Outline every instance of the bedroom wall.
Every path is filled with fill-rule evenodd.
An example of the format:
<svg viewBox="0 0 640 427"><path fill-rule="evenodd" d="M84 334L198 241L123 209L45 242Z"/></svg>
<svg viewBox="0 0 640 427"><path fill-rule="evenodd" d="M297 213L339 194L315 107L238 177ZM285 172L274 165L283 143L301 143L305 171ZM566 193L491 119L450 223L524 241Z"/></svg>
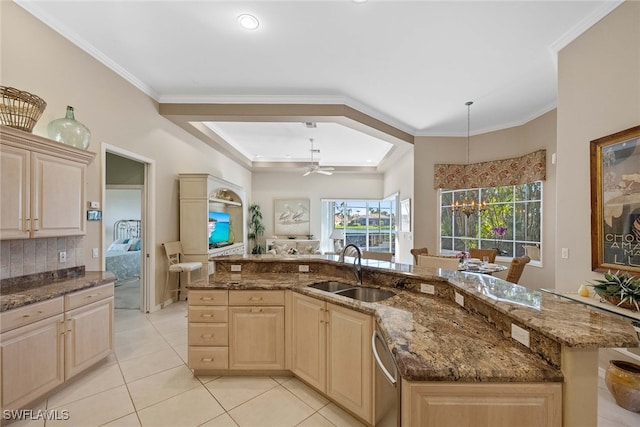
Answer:
<svg viewBox="0 0 640 427"><path fill-rule="evenodd" d="M105 208L103 212L103 220L105 231L105 240L103 249L105 252L113 240L114 222L124 219L129 220L141 220L142 189L111 189L107 188L105 195Z"/></svg>

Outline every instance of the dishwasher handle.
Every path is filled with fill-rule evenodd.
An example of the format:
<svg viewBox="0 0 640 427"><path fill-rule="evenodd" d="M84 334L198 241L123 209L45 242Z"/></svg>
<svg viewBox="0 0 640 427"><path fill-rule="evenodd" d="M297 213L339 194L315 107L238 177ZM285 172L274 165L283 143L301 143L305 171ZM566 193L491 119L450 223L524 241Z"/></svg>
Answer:
<svg viewBox="0 0 640 427"><path fill-rule="evenodd" d="M380 340L382 344L386 345L379 334L378 331L374 331L372 335L371 346L372 344L372 351L377 364L380 369L387 379L392 385L396 386L397 380L387 369L382 362L376 348L376 339Z"/></svg>

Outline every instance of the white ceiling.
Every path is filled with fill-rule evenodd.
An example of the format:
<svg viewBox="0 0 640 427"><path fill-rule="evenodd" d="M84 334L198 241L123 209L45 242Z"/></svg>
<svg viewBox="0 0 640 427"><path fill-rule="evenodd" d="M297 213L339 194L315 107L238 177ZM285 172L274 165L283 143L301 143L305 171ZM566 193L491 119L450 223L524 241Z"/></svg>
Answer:
<svg viewBox="0 0 640 427"><path fill-rule="evenodd" d="M471 135L520 125L556 107L556 54L560 49L620 4L620 0L580 1L379 1L355 2L351 0L321 1L16 1L21 6L124 77L160 103L344 104L414 136L466 136L467 129L466 101L475 101L471 109ZM250 164L305 161L309 158L309 138L314 138L321 164L341 166L371 166L384 171L384 163L411 145L388 143L340 123L319 123L315 130L283 119L281 123L212 122L207 125ZM236 19L242 13L251 13L261 21L258 30L242 30Z"/></svg>

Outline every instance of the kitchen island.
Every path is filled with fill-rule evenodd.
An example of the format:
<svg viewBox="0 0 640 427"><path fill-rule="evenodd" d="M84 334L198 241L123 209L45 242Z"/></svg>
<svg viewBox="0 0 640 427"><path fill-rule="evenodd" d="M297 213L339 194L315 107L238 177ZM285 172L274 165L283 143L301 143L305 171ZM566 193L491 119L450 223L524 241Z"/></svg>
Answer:
<svg viewBox="0 0 640 427"><path fill-rule="evenodd" d="M328 280L336 280L355 284L352 265L338 262L336 256L303 256L284 258L261 256L238 256L216 261L216 268L208 283L198 285L197 290L248 290L253 289L286 290L374 316L395 359L404 384L474 385L479 386L525 384L557 384L562 391L562 415L555 415L565 425L595 425L597 406L597 349L601 347L629 347L638 345L638 337L630 324L621 319L551 295L544 294L485 275L444 270L432 270L380 261L363 260L363 285L392 289L396 296L380 302L368 303L311 288L311 284ZM514 325L518 333L519 342L511 338ZM419 292L426 284L429 294Z"/></svg>

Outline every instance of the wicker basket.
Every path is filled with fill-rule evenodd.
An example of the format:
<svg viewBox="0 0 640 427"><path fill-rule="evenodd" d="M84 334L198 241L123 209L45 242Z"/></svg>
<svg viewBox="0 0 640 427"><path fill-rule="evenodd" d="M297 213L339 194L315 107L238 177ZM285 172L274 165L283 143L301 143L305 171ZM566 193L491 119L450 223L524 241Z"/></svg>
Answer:
<svg viewBox="0 0 640 427"><path fill-rule="evenodd" d="M0 106L0 123L7 126L29 132L31 132L47 105L45 101L36 95L10 87L0 86L0 95L2 99Z"/></svg>
<svg viewBox="0 0 640 427"><path fill-rule="evenodd" d="M599 295L601 298L612 304L622 308L628 309L632 311L637 311L636 307L632 302L628 300L621 304L620 305L621 299L622 298L611 296Z"/></svg>

